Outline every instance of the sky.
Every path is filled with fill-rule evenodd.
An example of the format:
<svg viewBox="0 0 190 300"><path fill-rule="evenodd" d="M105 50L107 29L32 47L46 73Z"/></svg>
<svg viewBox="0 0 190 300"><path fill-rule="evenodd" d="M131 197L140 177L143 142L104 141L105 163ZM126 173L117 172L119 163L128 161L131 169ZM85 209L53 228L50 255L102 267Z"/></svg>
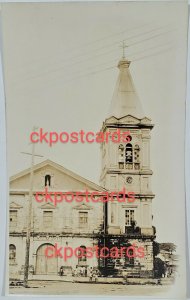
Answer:
<svg viewBox="0 0 190 300"><path fill-rule="evenodd" d="M3 56L6 104L8 170L10 176L30 166L30 158L20 152L32 150L28 139L34 125L47 131L68 132L83 130L96 132L100 130L103 122L107 116L118 74L117 64L122 55L122 40L127 44L126 56L131 62L130 69L132 77L146 116L151 118L154 125L151 135L151 147L152 191L156 196L153 202L154 225L157 229L157 240L161 242L174 242L180 245L183 244L184 220L184 144L185 104L187 9L185 2L134 2L84 3L32 3L2 4ZM50 159L98 184L101 167L100 144L62 144L58 143L51 148L46 144L40 144L36 146L36 153L45 156L34 160L38 163L45 159Z"/></svg>

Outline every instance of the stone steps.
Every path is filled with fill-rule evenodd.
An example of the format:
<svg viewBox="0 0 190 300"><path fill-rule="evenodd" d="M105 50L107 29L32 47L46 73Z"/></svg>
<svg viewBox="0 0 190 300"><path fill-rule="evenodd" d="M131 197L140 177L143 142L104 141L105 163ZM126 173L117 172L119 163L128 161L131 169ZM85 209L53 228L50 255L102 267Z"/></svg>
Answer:
<svg viewBox="0 0 190 300"><path fill-rule="evenodd" d="M174 278L172 277L164 277L160 279L160 283L163 285L169 285L173 284L174 280Z"/></svg>

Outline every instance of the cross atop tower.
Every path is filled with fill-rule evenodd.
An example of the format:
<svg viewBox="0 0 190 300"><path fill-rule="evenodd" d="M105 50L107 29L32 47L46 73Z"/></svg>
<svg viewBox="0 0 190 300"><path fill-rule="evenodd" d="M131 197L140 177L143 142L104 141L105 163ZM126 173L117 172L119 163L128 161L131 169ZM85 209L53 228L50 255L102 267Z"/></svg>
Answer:
<svg viewBox="0 0 190 300"><path fill-rule="evenodd" d="M125 44L125 41L123 41L122 44L121 49L122 47L122 54L123 54L122 58L125 59L125 48L129 47Z"/></svg>

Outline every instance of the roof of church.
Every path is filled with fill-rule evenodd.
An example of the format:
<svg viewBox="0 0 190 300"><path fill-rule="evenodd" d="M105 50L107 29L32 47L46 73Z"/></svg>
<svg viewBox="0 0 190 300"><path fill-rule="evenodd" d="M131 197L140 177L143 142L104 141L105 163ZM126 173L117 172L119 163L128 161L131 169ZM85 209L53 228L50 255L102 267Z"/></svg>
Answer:
<svg viewBox="0 0 190 300"><path fill-rule="evenodd" d="M106 191L106 189L99 185L77 174L72 171L67 169L61 165L54 162L48 159L41 162L42 163L35 164L33 168L34 172L34 173L40 169L45 167L50 166L69 176L90 187L94 190L102 191ZM22 177L30 174L30 168L28 168L10 177L10 183Z"/></svg>
<svg viewBox="0 0 190 300"><path fill-rule="evenodd" d="M119 74L117 82L115 88L111 104L109 115L109 117L113 116L117 118L120 118L129 115L136 117L140 119L144 117L145 117L144 113L134 85L133 80L131 76L129 68L130 62L124 58L123 59L119 61L118 67L120 71Z"/></svg>

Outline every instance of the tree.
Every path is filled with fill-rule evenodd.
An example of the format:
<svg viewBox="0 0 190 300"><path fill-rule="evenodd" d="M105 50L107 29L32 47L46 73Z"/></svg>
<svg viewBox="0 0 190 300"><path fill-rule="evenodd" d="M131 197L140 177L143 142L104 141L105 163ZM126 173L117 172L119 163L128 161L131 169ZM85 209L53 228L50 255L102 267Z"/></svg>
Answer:
<svg viewBox="0 0 190 300"><path fill-rule="evenodd" d="M173 243L160 243L160 250L164 250L171 253L176 251L176 245Z"/></svg>
<svg viewBox="0 0 190 300"><path fill-rule="evenodd" d="M154 241L153 242L153 257L155 258L160 252L160 246L158 242Z"/></svg>

